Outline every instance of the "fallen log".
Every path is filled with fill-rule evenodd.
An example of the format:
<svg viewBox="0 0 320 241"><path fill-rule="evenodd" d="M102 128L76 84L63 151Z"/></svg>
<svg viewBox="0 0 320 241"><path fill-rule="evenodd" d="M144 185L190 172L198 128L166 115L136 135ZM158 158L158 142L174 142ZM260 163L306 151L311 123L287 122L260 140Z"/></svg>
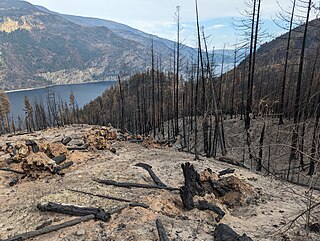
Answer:
<svg viewBox="0 0 320 241"><path fill-rule="evenodd" d="M56 225L48 226L45 227L38 230L32 231L22 234L13 237L2 241L21 241L39 236L45 234L52 232L57 231L64 228L74 226L81 223L92 220L97 219L97 218L96 214L90 214L79 218ZM106 219L106 222L110 220L111 216L111 214L114 214L119 212L128 207L137 207L137 206L141 207L148 208L149 206L145 204L135 203L132 203L111 209L104 213L108 214L109 219Z"/></svg>
<svg viewBox="0 0 320 241"><path fill-rule="evenodd" d="M38 230L32 231L22 234L18 235L8 239L2 240L3 241L21 241L36 237L41 235L56 231L57 231L61 229L77 225L78 224L91 220L95 219L95 215L94 214L90 214L85 216L68 221L57 225L49 226L43 228Z"/></svg>
<svg viewBox="0 0 320 241"><path fill-rule="evenodd" d="M227 168L227 169L220 171L218 175L219 177L229 174L233 174L235 171L235 169Z"/></svg>
<svg viewBox="0 0 320 241"><path fill-rule="evenodd" d="M106 195L96 194L91 193L83 191L71 189L66 189L69 191L83 194L97 197L113 200L117 201L126 202L130 203L133 202L133 201L121 198L114 197Z"/></svg>
<svg viewBox="0 0 320 241"><path fill-rule="evenodd" d="M118 187L129 188L137 188L154 189L163 189L171 191L178 191L181 189L169 187L164 187L156 185L144 184L136 183L118 182L111 180L104 180L96 179L98 180L93 180L101 184L109 185Z"/></svg>
<svg viewBox="0 0 320 241"><path fill-rule="evenodd" d="M166 232L162 223L160 219L157 219L156 221L156 225L159 237L159 240L162 241L169 241L168 237L167 236Z"/></svg>
<svg viewBox="0 0 320 241"><path fill-rule="evenodd" d="M59 165L64 162L67 158L65 154L62 154L62 155L55 157L52 158L53 162L54 160L56 164Z"/></svg>
<svg viewBox="0 0 320 241"><path fill-rule="evenodd" d="M244 234L241 236L237 234L234 230L227 225L225 224L218 224L214 232L214 240L217 241L253 241L252 239L245 234Z"/></svg>
<svg viewBox="0 0 320 241"><path fill-rule="evenodd" d="M164 187L167 187L167 185L163 183L157 175L153 172L152 168L153 167L149 165L144 163L139 163L134 166L140 167L146 170L149 174L153 180L156 185Z"/></svg>
<svg viewBox="0 0 320 241"><path fill-rule="evenodd" d="M68 168L74 164L72 161L70 162L64 163L64 164L55 168L52 173L55 174L60 174L58 173L65 169Z"/></svg>
<svg viewBox="0 0 320 241"><path fill-rule="evenodd" d="M49 202L50 203L42 204L38 204L37 207L40 211L47 212L54 212L58 213L71 215L76 216L86 216L92 214L93 214L95 219L107 222L111 217L109 213L100 208L84 207L69 205L65 205Z"/></svg>
<svg viewBox="0 0 320 241"><path fill-rule="evenodd" d="M15 170L7 168L0 168L0 171L10 172L18 174L24 175L27 173L23 172L22 172Z"/></svg>
<svg viewBox="0 0 320 241"><path fill-rule="evenodd" d="M216 222L220 222L223 217L225 216L225 212L220 208L214 204L212 203L208 203L207 201L203 200L204 201L199 201L197 208L202 211L207 210L215 212L218 216L215 218Z"/></svg>

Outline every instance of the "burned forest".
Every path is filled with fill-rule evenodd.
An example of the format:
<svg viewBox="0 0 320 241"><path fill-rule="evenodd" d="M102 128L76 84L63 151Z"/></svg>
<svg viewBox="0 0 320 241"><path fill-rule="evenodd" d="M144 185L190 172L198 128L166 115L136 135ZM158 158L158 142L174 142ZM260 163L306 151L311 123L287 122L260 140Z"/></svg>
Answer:
<svg viewBox="0 0 320 241"><path fill-rule="evenodd" d="M83 105L76 89L67 95L44 88L42 96L31 96L27 90L15 91L26 93L23 97L23 111L18 112L13 102L15 92L0 90L0 224L0 240L96 240L189 240L244 241L259 240L299 241L320 239L320 164L320 2L309 0L290 0L281 2L270 0L244 0L236 17L232 17L233 44L224 43L222 50L215 48L215 41L221 41L212 31L222 31L228 25L218 24L207 27L206 3L196 0L188 8L188 4L169 9L174 21L170 26L174 41L164 39L115 22L55 13L36 5L33 9L34 17L28 20L24 14L29 3L10 3L4 0L5 17L13 8L23 17L14 24L15 18L6 17L0 25L0 38L10 39L11 35L34 31L49 47L38 48L39 54L54 49L41 66L37 63L36 83L45 76L55 84L74 75L65 85L77 83L89 73L90 81L110 77L113 83ZM40 35L41 31L50 32L48 26L58 28L59 23L74 33L75 43L56 40L65 46L59 50L49 44L52 39L44 40ZM60 69L52 61L57 61L55 52L77 57L69 69ZM5 51L0 57L0 71L9 69L3 62L16 60ZM185 39L185 32L192 33L193 48ZM184 20L189 9L192 13L192 24ZM266 17L273 6L272 21ZM11 78L20 78L15 68ZM276 35L271 23L282 33ZM44 19L57 22L45 25ZM44 66L48 61L53 65L48 68ZM16 50L12 44L10 55Z"/></svg>

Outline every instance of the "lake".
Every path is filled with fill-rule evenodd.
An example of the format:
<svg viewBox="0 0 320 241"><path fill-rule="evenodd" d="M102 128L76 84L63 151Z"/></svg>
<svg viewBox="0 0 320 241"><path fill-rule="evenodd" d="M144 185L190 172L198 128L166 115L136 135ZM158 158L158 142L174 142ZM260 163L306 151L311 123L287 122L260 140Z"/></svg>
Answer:
<svg viewBox="0 0 320 241"><path fill-rule="evenodd" d="M24 110L24 97L28 96L31 102L36 99L42 101L46 101L48 93L54 93L57 98L57 102L59 98L64 102L70 103L69 102L70 93L73 92L77 104L80 108L102 94L104 91L112 86L117 82L113 81L100 81L96 82L93 82L77 84L72 84L58 85L39 88L33 89L22 90L8 91L6 92L9 98L10 102L10 107L11 111L10 115L15 119L19 116L23 119L25 114Z"/></svg>

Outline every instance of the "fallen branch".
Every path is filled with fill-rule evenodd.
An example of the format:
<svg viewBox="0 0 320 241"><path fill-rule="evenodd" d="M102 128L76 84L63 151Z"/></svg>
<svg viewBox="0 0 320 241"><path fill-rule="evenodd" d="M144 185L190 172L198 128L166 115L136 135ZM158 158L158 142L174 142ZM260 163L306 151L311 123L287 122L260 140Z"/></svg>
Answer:
<svg viewBox="0 0 320 241"><path fill-rule="evenodd" d="M18 174L24 175L27 173L23 172L22 172L15 170L7 168L0 168L0 171L11 172Z"/></svg>
<svg viewBox="0 0 320 241"><path fill-rule="evenodd" d="M33 231L27 232L23 234L18 235L8 239L2 240L3 241L20 241L25 240L39 236L45 234L52 232L57 231L61 229L77 225L78 224L91 220L95 219L95 215L94 214L90 214L83 217L77 218L70 221L65 222L57 225L49 226L45 227L45 228Z"/></svg>
<svg viewBox="0 0 320 241"><path fill-rule="evenodd" d="M129 188L137 188L154 189L163 189L171 191L177 191L181 189L169 187L164 187L156 185L145 184L135 183L118 182L111 180L101 180L97 179L99 180L93 180L95 181L102 184L114 186L118 187Z"/></svg>
<svg viewBox="0 0 320 241"><path fill-rule="evenodd" d="M161 241L169 241L168 237L167 236L166 232L162 223L160 219L157 219L156 222L156 226L158 231L159 239Z"/></svg>
<svg viewBox="0 0 320 241"><path fill-rule="evenodd" d="M72 151L81 151L88 150L88 148L86 147L67 147L67 150Z"/></svg>
<svg viewBox="0 0 320 241"><path fill-rule="evenodd" d="M113 200L118 201L131 203L133 201L129 200L120 198L104 195L99 194L95 194L83 191L70 189L66 189L72 192L80 193L83 194L97 197Z"/></svg>
<svg viewBox="0 0 320 241"><path fill-rule="evenodd" d="M227 169L220 171L218 176L220 177L228 174L233 174L235 171L235 169L227 168L229 169Z"/></svg>
<svg viewBox="0 0 320 241"><path fill-rule="evenodd" d="M121 211L126 208L131 207L141 207L147 209L149 208L149 205L142 203L129 203L131 204L127 204L113 208L109 210L108 211L109 214L112 214L117 213Z"/></svg>
<svg viewBox="0 0 320 241"><path fill-rule="evenodd" d="M144 163L139 163L134 166L140 167L146 170L149 174L153 180L156 185L164 187L167 187L167 185L163 183L157 175L153 172L152 168L153 167L149 165Z"/></svg>
<svg viewBox="0 0 320 241"><path fill-rule="evenodd" d="M246 169L250 169L241 163L231 158L227 157L220 157L218 160L218 161L230 164L236 166L241 167Z"/></svg>
<svg viewBox="0 0 320 241"><path fill-rule="evenodd" d="M111 217L109 213L100 208L82 207L70 205L64 205L50 202L46 204L38 204L37 207L40 211L49 212L53 212L71 215L78 216L86 216L92 214L95 216L95 219L107 222Z"/></svg>

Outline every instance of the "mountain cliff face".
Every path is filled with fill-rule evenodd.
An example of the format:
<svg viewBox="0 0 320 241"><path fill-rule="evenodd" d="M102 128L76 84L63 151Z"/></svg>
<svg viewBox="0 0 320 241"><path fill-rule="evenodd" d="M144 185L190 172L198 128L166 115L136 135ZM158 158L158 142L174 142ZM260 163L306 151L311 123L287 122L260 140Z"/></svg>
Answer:
<svg viewBox="0 0 320 241"><path fill-rule="evenodd" d="M42 7L36 6L24 1L12 0L0 0L0 82L3 89L13 89L40 86L59 83L74 83L104 79L113 79L120 74L129 75L144 70L151 65L151 35L125 25L106 20L65 15L52 12ZM170 59L173 54L174 42L153 36L156 55L161 56L163 68L170 69ZM184 52L192 55L198 53L193 48L185 47ZM221 56L218 52L216 58L218 63Z"/></svg>

